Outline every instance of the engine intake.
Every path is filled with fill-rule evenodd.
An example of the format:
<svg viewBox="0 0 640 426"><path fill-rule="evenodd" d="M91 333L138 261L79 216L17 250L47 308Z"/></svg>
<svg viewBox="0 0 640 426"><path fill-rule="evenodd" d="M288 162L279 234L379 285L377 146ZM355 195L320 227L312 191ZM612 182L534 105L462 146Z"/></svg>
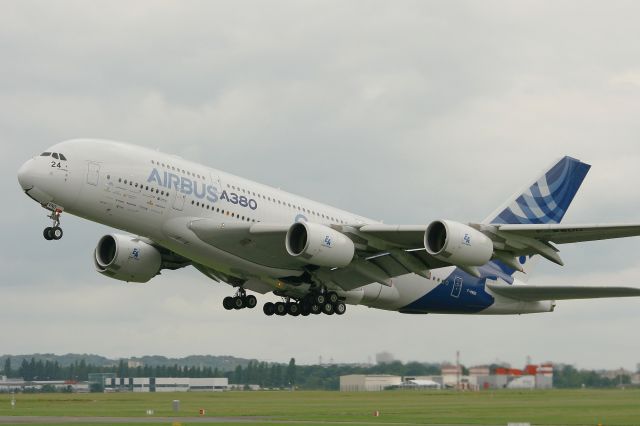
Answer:
<svg viewBox="0 0 640 426"><path fill-rule="evenodd" d="M300 258L305 262L319 266L332 267L344 267L350 264L353 258L355 251L354 243L345 235L329 227L319 224L307 222L299 222L292 225L287 232L285 242L287 251L291 256Z"/></svg>
<svg viewBox="0 0 640 426"><path fill-rule="evenodd" d="M475 229L463 224L457 222L446 220L439 220L431 223L427 228L424 239L425 248L428 253L437 259L444 261L457 266L481 266L487 263L493 257L493 243L490 238Z"/></svg>
<svg viewBox="0 0 640 426"><path fill-rule="evenodd" d="M117 234L110 234L102 237L99 241L94 252L94 261L95 267L98 272L111 278L123 281L143 283L148 281L159 273L162 265L162 257L160 252L153 246L144 242L137 238L132 236Z"/></svg>

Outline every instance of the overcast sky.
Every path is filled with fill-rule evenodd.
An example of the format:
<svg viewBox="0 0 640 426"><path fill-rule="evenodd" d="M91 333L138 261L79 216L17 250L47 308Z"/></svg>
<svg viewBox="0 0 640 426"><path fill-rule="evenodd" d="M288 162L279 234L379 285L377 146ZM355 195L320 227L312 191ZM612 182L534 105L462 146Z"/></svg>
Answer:
<svg viewBox="0 0 640 426"><path fill-rule="evenodd" d="M260 309L226 312L220 303L233 289L209 280L191 268L164 272L146 285L128 285L95 273L91 257L98 239L112 229L69 216L63 217L65 237L56 243L42 240L46 212L21 192L15 175L22 162L58 141L76 137L110 138L155 148L390 223L426 223L437 218L478 222L558 157L569 154L594 165L565 218L565 222L640 222L640 4L636 2L541 1L495 2L202 1L3 1L0 16L0 139L3 147L0 188L3 195L0 300L0 353L89 352L108 356L224 354L283 362L294 356L300 364L332 359L337 362L365 362L384 349L404 361L452 361L458 348L466 365L505 361L521 367L526 359L573 363L580 367L635 368L640 359L640 298L559 302L555 313L499 317L448 315L411 316L351 306L344 317L264 317ZM565 268L542 262L531 284L640 284L640 238L561 247Z"/></svg>

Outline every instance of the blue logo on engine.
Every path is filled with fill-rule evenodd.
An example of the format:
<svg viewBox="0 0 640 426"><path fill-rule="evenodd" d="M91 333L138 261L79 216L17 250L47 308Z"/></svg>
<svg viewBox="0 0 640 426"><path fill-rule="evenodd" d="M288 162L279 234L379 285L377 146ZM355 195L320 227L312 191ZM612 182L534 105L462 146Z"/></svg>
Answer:
<svg viewBox="0 0 640 426"><path fill-rule="evenodd" d="M469 234L465 234L463 237L463 243L466 245L470 245L471 243L471 238Z"/></svg>
<svg viewBox="0 0 640 426"><path fill-rule="evenodd" d="M322 244L322 245L326 247L331 248L332 242L331 237L327 235L324 240Z"/></svg>
<svg viewBox="0 0 640 426"><path fill-rule="evenodd" d="M132 258L138 260L140 255L140 252L138 248L134 248L132 251L130 257L129 255L130 260Z"/></svg>

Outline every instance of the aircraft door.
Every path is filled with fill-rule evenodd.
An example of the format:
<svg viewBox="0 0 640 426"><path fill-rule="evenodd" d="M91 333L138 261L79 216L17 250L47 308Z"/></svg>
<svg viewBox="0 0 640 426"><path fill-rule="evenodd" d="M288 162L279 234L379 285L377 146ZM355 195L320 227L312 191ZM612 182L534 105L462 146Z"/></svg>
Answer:
<svg viewBox="0 0 640 426"><path fill-rule="evenodd" d="M462 288L463 281L461 277L455 277L451 295L452 297L457 298L460 296Z"/></svg>
<svg viewBox="0 0 640 426"><path fill-rule="evenodd" d="M175 195L173 203L173 209L175 210L182 211L184 207L186 196L183 192L175 191Z"/></svg>
<svg viewBox="0 0 640 426"><path fill-rule="evenodd" d="M210 172L210 176L211 184L215 190L217 197L221 197L220 196L223 190L223 184L220 177L217 173L214 172Z"/></svg>
<svg viewBox="0 0 640 426"><path fill-rule="evenodd" d="M96 186L98 185L99 177L100 163L90 162L88 163L87 178L87 184L91 185Z"/></svg>

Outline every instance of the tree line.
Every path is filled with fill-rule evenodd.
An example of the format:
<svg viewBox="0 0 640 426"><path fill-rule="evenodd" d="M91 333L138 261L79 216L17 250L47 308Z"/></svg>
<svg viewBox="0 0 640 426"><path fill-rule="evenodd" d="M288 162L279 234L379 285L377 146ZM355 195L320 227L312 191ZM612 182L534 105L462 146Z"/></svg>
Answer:
<svg viewBox="0 0 640 426"><path fill-rule="evenodd" d="M121 359L117 365L107 367L93 365L82 360L76 361L68 366L61 366L57 361L29 360L24 359L19 366L14 367L11 362L11 358L6 358L4 365L3 374L10 378L22 378L27 381L40 380L54 380L87 381L90 373L113 373L118 377L225 377L229 379L229 383L239 385L258 385L263 388L282 388L295 387L300 389L321 390L339 390L339 376L351 374L386 374L402 376L427 376L440 374L440 364L415 362L403 363L399 361L374 365L361 366L349 365L296 365L294 357L286 364L250 361L246 367L240 365L230 371L222 371L217 368L193 366L189 367L170 365L129 367L127 361ZM614 379L608 379L591 370L580 370L568 365L554 370L554 387L562 388L593 387L612 387L630 383L630 377L626 376Z"/></svg>

